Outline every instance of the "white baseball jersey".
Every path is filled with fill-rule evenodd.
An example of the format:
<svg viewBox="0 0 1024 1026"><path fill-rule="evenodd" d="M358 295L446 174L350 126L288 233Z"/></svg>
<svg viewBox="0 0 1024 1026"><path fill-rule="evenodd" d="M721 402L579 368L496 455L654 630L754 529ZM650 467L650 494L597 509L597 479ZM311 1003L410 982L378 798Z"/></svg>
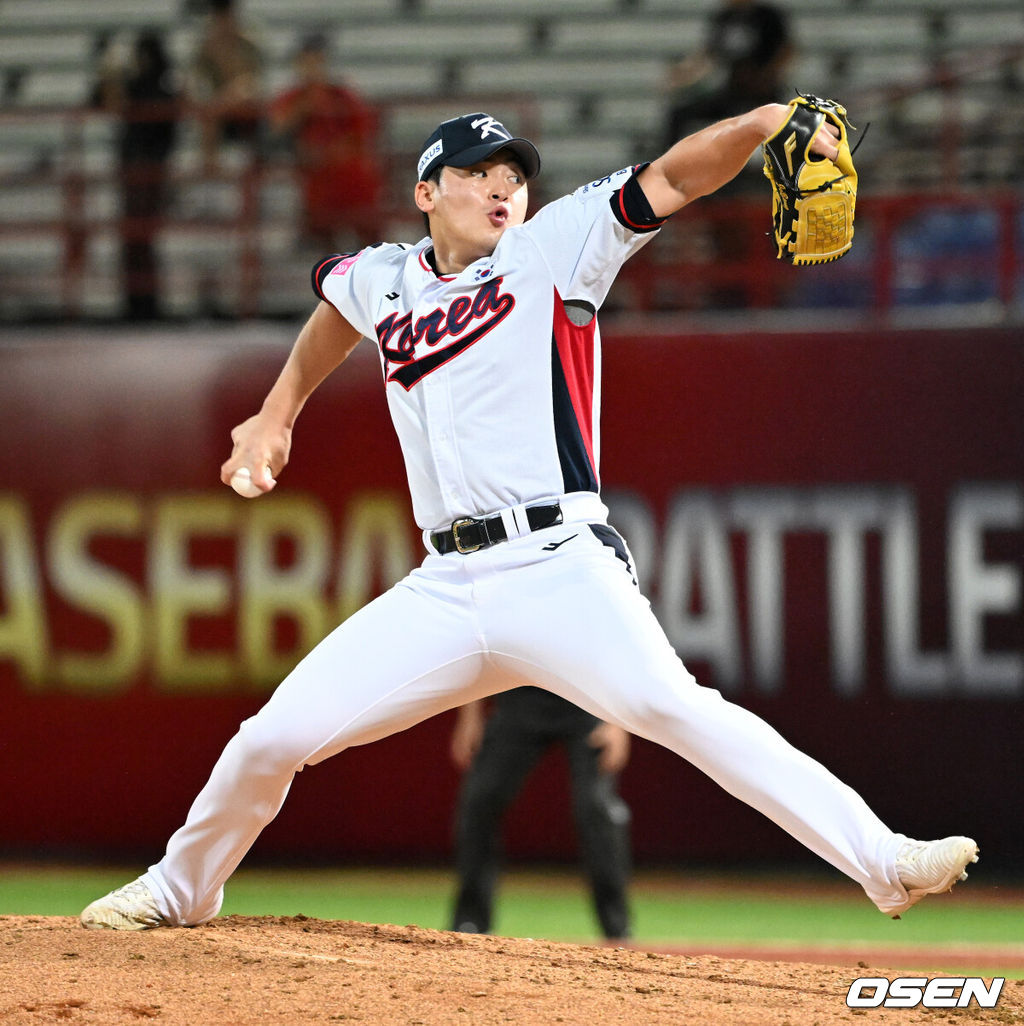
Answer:
<svg viewBox="0 0 1024 1026"><path fill-rule="evenodd" d="M598 491L600 342L596 316L581 326L571 320L564 304L579 304L596 312L625 260L639 249L658 226L631 225L621 191L635 170L628 167L545 206L525 224L505 230L493 254L475 262L459 274L438 276L428 262L429 237L414 245L384 244L351 255L330 257L314 270L315 291L379 347L390 411L404 454L415 519L423 530L439 529L458 519L565 494Z"/></svg>

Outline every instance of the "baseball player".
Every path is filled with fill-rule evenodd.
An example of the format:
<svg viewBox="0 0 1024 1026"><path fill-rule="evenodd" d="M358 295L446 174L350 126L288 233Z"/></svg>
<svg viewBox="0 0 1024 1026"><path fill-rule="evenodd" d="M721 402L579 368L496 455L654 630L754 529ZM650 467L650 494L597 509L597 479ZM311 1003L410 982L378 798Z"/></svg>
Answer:
<svg viewBox="0 0 1024 1026"><path fill-rule="evenodd" d="M280 807L297 772L348 748L396 733L432 715L525 682L550 690L602 719L673 750L857 882L880 910L896 917L926 895L948 890L977 856L977 844L965 836L920 843L886 827L858 795L753 714L696 682L679 660L635 582L628 548L608 520L599 492L600 345L596 314L624 260L652 239L669 215L729 181L790 114L785 105L767 104L689 135L652 162L606 175L526 216L528 185L541 168L537 148L482 112L446 120L427 138L418 162L414 201L428 220L431 235L414 244L383 244L325 259L313 271L318 303L259 411L234 429L223 482L245 467L258 490L269 492L288 460L293 425L308 397L365 336L378 349L386 397L405 461L414 514L428 552L420 568L346 620L307 656L229 742L162 858L138 879L89 905L80 917L86 927L124 929L201 924L218 914L225 882ZM813 138L813 152L835 158L835 129L827 120Z"/></svg>
<svg viewBox="0 0 1024 1026"><path fill-rule="evenodd" d="M540 758L554 745L563 745L569 764L573 812L582 858L603 937L614 942L630 936L630 915L626 892L630 869L629 809L617 791L617 777L629 758L629 735L613 724L608 724L546 690L530 686L510 689L495 696L488 717L478 701L459 708L451 743L452 761L465 772L459 794L455 830L457 889L452 918L453 931L484 934L491 931L493 898L499 863L499 839L502 817Z"/></svg>

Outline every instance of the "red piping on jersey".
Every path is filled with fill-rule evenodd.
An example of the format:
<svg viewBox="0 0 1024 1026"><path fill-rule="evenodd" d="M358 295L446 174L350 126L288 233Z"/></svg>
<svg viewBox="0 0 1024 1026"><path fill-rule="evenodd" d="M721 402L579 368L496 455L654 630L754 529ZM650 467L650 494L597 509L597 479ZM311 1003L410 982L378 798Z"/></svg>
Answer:
<svg viewBox="0 0 1024 1026"><path fill-rule="evenodd" d="M574 325L569 319L558 291L554 289L553 334L569 393L570 399L590 464L596 479L597 467L594 456L593 431L594 388L595 384L595 348L596 316L585 326Z"/></svg>
<svg viewBox="0 0 1024 1026"><path fill-rule="evenodd" d="M327 300L324 296L320 280L320 275L326 265L341 258L339 254L333 254L322 261L315 269L313 273L313 280L316 284L317 293L321 299Z"/></svg>
<svg viewBox="0 0 1024 1026"><path fill-rule="evenodd" d="M616 195L617 203L621 216L621 220L630 227L639 231L648 232L664 224L667 218L662 219L650 224L640 224L629 217L624 202L625 187L619 189Z"/></svg>
<svg viewBox="0 0 1024 1026"><path fill-rule="evenodd" d="M456 275L444 275L437 272L425 258L426 250L422 250L418 256L422 268L442 281L451 281L455 279Z"/></svg>

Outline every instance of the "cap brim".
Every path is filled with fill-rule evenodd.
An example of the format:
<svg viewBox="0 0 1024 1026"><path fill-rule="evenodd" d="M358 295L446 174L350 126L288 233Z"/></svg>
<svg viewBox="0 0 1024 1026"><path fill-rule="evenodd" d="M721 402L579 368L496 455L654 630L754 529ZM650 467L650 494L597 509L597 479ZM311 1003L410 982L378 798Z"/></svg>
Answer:
<svg viewBox="0 0 1024 1026"><path fill-rule="evenodd" d="M512 152L521 166L527 179L532 179L539 174L541 163L538 150L531 141L516 136L515 138L486 143L466 149L448 159L440 159L439 164L458 167L466 167L486 159L500 150L507 149Z"/></svg>

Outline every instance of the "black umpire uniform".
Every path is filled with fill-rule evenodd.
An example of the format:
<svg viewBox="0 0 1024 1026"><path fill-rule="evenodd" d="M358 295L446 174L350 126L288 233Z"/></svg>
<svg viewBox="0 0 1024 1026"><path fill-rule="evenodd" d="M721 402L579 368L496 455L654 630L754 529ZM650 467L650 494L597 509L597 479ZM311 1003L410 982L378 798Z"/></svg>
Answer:
<svg viewBox="0 0 1024 1026"><path fill-rule="evenodd" d="M455 830L458 888L452 920L452 930L470 933L490 933L494 891L499 868L502 817L539 759L554 743L564 744L569 760L573 811L582 857L601 929L605 937L619 939L630 937L630 914L626 892L631 867L630 812L617 790L617 774L603 771L599 766L600 750L589 743L590 734L602 721L560 697L537 687L523 686L494 696L479 749L464 776L458 800Z"/></svg>

